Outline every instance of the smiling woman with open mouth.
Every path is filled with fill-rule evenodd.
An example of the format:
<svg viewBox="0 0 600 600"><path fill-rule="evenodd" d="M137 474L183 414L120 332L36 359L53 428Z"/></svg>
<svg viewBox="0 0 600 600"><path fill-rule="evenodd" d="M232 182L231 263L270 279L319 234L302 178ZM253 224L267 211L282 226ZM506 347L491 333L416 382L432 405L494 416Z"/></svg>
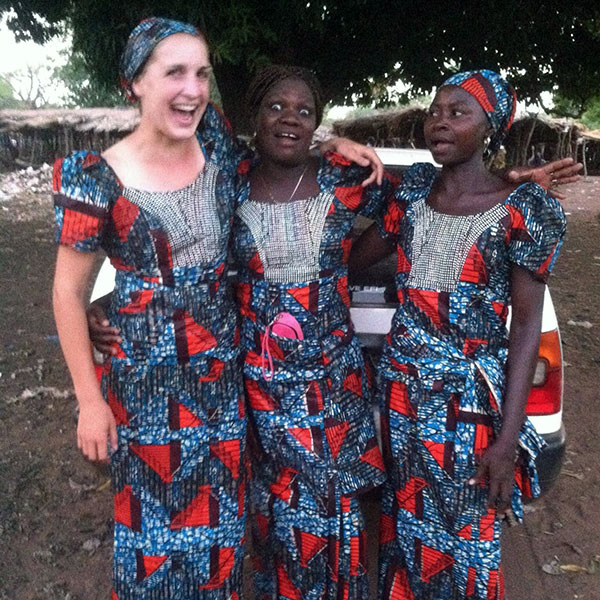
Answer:
<svg viewBox="0 0 600 600"><path fill-rule="evenodd" d="M233 252L238 269L237 296L242 316L241 345L245 355L244 374L249 416L249 449L251 472L249 483L249 518L251 523L255 590L255 598L308 598L362 600L368 597L367 559L364 521L357 496L384 481L383 464L375 436L370 404L370 383L359 343L350 319L347 279L347 260L353 224L358 214L376 215L394 189L387 178L383 186L360 186L368 172L334 153L318 159L310 151L313 134L322 117L323 103L320 86L311 72L297 67L274 65L259 73L249 88L248 102L256 127L256 157L239 166L238 203L234 221Z"/></svg>
<svg viewBox="0 0 600 600"><path fill-rule="evenodd" d="M123 54L121 78L128 96L141 104L141 120L136 130L101 155L80 150L56 163L54 176L58 253L54 290L54 306L60 341L72 376L79 405L78 446L89 460L110 460L115 510L113 597L122 600L181 598L232 598L241 593L244 526L243 462L246 433L236 331L237 310L228 289L225 264L233 206L233 181L236 157L228 125L213 106L208 105L210 66L205 38L191 25L165 19L148 19L133 30ZM93 250L103 247L117 270L116 285L107 315L112 326L119 329L120 341L104 365L101 390L93 372L85 314L85 289L95 261Z"/></svg>

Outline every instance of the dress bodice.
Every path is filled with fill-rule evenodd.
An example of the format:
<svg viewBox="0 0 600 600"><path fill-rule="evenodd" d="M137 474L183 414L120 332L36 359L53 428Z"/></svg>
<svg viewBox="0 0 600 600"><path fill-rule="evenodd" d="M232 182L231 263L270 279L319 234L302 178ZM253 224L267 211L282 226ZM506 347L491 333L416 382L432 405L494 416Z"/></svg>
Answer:
<svg viewBox="0 0 600 600"><path fill-rule="evenodd" d="M184 188L167 192L151 192L125 187L108 163L97 153L80 151L56 162L54 177L57 241L84 252L103 248L117 271L115 287L108 315L112 325L120 329L123 341L114 360L125 365L182 363L207 360L211 355L225 361L235 354L235 307L226 278L226 262L234 203L234 176L237 159L230 131L217 111L209 106L197 136L205 157L205 167L194 182Z"/></svg>

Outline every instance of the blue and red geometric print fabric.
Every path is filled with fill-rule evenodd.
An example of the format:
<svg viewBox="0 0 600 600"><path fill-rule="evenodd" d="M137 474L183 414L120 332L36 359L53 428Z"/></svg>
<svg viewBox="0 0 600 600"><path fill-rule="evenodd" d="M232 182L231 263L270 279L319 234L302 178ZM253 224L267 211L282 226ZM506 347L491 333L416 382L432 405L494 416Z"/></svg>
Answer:
<svg viewBox="0 0 600 600"><path fill-rule="evenodd" d="M448 217L429 208L426 201L436 176L433 166L420 164L406 171L396 196L378 221L381 234L396 244L398 254L396 281L399 305L384 347L379 372L379 398L382 417L383 452L388 479L383 488L380 565L380 597L427 600L473 598L501 600L504 594L500 562L500 517L487 508L487 486L468 486L467 481L474 475L478 459L500 431L508 341L506 323L510 298L510 270L514 264L527 270L536 278L545 282L558 255L565 230L565 218L559 203L536 184L522 184L500 204L483 214ZM517 518L522 518L522 497L540 493L534 461L543 443L528 420L520 432L512 508ZM468 232L449 241L435 236L439 224ZM431 258L423 264L422 256Z"/></svg>
<svg viewBox="0 0 600 600"><path fill-rule="evenodd" d="M54 186L58 242L88 253L102 247L117 270L116 286L108 312L110 323L120 329L122 339L117 355L107 360L103 368L102 390L118 424L118 449L111 458L115 516L113 581L113 600L208 599L230 600L241 597L245 526L244 472L246 436L246 418L239 358L237 311L228 287L225 264L234 203L233 182L236 164L230 130L218 111L209 105L198 135L207 163L197 182L206 195L177 191L179 203L163 201L162 195L126 189L104 159L93 152L76 152L55 164ZM215 237L197 239L196 223L188 221L189 214L199 214L205 202L210 208L203 221L210 224ZM170 219L173 204L182 211ZM210 258L193 262L188 258L202 255Z"/></svg>

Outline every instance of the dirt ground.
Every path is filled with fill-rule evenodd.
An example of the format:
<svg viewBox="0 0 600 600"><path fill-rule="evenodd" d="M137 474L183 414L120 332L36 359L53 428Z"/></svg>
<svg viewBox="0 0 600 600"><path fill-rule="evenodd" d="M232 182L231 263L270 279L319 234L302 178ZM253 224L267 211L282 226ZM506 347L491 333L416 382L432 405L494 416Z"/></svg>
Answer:
<svg viewBox="0 0 600 600"><path fill-rule="evenodd" d="M109 598L110 558L112 541L111 502L107 469L86 463L75 448L74 396L61 355L50 309L50 295L54 256L51 201L47 194L23 191L0 200L0 600L91 600ZM600 490L600 395L597 388L600 363L600 178L590 178L567 188L568 238L550 285L562 330L566 368L564 417L568 433L567 459L557 485L544 497L529 507L525 525L508 531L504 546L508 600L600 600L600 518L597 495Z"/></svg>

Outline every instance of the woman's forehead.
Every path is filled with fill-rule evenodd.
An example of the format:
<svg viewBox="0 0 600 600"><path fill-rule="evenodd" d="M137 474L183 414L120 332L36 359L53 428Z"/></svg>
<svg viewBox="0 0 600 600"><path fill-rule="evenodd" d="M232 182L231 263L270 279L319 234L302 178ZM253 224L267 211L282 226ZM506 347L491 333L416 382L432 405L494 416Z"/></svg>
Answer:
<svg viewBox="0 0 600 600"><path fill-rule="evenodd" d="M274 96L283 95L296 96L314 103L314 97L312 92L308 85L300 78L294 77L292 76L279 81L270 87L265 94L263 100L271 98Z"/></svg>
<svg viewBox="0 0 600 600"><path fill-rule="evenodd" d="M199 61L208 63L208 49L204 40L199 36L183 33L178 33L167 37L159 42L152 53L149 60L157 60L162 62Z"/></svg>

